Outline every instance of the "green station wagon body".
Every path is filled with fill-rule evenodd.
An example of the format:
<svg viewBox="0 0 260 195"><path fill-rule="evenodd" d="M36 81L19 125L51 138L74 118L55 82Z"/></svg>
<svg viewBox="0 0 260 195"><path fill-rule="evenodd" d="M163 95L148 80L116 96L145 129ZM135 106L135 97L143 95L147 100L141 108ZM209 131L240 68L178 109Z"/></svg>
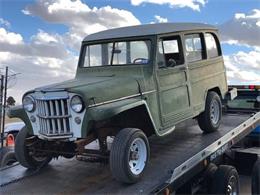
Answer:
<svg viewBox="0 0 260 195"><path fill-rule="evenodd" d="M83 53L82 49L75 79L29 91L24 95L35 94L40 99L58 99L59 94L65 97L70 97L74 94L79 94L83 99L85 103L86 109L82 114L72 113L72 117L76 117L80 117L83 122L79 125L75 123L73 118L70 119L70 128L73 128L68 136L78 138L86 137L93 128L93 122L102 121L110 118L121 113L134 108L142 107L141 112L147 114L151 123L153 132L160 136L171 132L176 124L189 118L192 118L204 111L205 101L208 91L216 91L223 99L227 91L227 86L225 70L219 42L217 29L212 26L203 24L185 23L167 24L158 24L119 28L105 31L90 35L85 38L82 45L91 44L96 44L106 42L139 41L146 40L150 42L149 55L149 62L144 64L130 64L87 67L82 67ZM159 46L163 41L168 42L173 41L178 44L178 49L180 53L178 57L180 62L172 67L168 67L165 61L161 57ZM33 115L37 115L38 110L36 108L35 113L29 113L25 114L23 110L13 110L10 115L22 118L32 133L39 136L39 124L33 125L29 118ZM206 43L206 39L215 43L209 43L216 47L217 53L214 57L210 54ZM196 40L201 43L194 51L188 46L196 44ZM196 56L196 53L201 53L200 57L189 60L189 55ZM51 133L50 135L44 134L45 138L52 137ZM53 133L57 139L58 134ZM139 113L141 118L143 114Z"/></svg>
<svg viewBox="0 0 260 195"><path fill-rule="evenodd" d="M36 135L43 139L64 139L75 140L79 138L85 138L95 130L102 127L121 128L126 125L142 129L148 135L155 134L162 136L171 132L176 124L187 119L196 117L204 111L206 98L209 91L215 91L223 100L228 90L224 65L218 35L217 29L211 25L192 23L166 23L135 26L108 30L90 35L83 39L78 68L74 79L60 83L38 88L27 92L23 97L30 96L35 100L35 109L31 112L26 111L21 107L13 108L8 115L12 117L19 117L24 121L30 134ZM79 95L84 103L84 109L79 114L70 109L70 100L75 95ZM101 59L97 57L85 56L90 50L102 53ZM114 51L114 57L109 56L110 51ZM131 61L136 55L136 62ZM125 48L120 50L116 47ZM116 59L117 63L113 64ZM92 60L95 65L91 64Z"/></svg>
<svg viewBox="0 0 260 195"><path fill-rule="evenodd" d="M9 117L17 117L22 119L26 125L17 135L15 149L17 159L24 167L36 169L45 166L53 158L61 156L68 158L76 156L77 160L104 162L109 161L111 172L118 181L126 183L135 183L141 178L149 160L150 150L148 137L154 134L161 136L171 133L175 129L175 125L185 120L193 118L198 120L199 126L206 134L217 130L221 122L222 104L220 100L224 100L228 90L224 65L218 35L217 29L210 25L190 23L167 23L135 26L108 30L87 36L83 41L76 75L74 79L28 91L23 97L23 106L12 108L9 113ZM91 143L98 143L98 147L89 149Z"/></svg>

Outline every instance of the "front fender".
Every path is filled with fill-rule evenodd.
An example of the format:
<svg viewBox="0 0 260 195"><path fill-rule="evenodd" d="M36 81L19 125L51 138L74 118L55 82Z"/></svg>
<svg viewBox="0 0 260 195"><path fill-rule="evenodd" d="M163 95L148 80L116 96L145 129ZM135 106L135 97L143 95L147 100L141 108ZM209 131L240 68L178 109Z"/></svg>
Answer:
<svg viewBox="0 0 260 195"><path fill-rule="evenodd" d="M33 132L32 128L31 123L25 111L21 105L19 106L15 106L9 109L7 113L8 117L13 118L18 118L22 120L24 122L29 133L32 134Z"/></svg>
<svg viewBox="0 0 260 195"><path fill-rule="evenodd" d="M82 130L87 132L82 132L82 135L85 136L87 135L88 130L90 127L91 121L100 121L108 119L119 114L123 112L131 109L136 107L144 105L146 107L147 111L155 129L156 129L156 127L153 120L147 105L146 101L141 99L129 99L121 101L94 107L90 108L89 108L84 118Z"/></svg>

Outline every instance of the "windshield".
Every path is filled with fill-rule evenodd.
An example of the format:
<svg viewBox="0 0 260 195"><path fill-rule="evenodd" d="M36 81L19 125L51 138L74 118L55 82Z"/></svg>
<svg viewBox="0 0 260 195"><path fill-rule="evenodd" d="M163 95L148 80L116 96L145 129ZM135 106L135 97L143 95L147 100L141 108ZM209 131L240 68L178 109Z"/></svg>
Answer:
<svg viewBox="0 0 260 195"><path fill-rule="evenodd" d="M84 46L83 51L83 58L82 67L107 66L105 65L115 65L138 64L148 64L150 60L150 54L151 42L147 40L139 40L137 41L128 41L116 42L112 42L97 44L88 45Z"/></svg>

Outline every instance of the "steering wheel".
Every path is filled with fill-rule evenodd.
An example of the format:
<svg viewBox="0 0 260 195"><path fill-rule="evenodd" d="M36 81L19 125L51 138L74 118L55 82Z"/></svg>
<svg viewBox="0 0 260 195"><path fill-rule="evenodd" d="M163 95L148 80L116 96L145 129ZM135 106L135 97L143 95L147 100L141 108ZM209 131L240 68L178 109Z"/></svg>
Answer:
<svg viewBox="0 0 260 195"><path fill-rule="evenodd" d="M148 61L148 59L144 58L137 58L133 60L133 64L145 64L143 63L141 62L143 61ZM140 62L142 63L138 63L138 61L142 61Z"/></svg>
<svg viewBox="0 0 260 195"><path fill-rule="evenodd" d="M177 65L176 61L174 59L170 58L168 61L167 65L169 66L167 67L173 67Z"/></svg>

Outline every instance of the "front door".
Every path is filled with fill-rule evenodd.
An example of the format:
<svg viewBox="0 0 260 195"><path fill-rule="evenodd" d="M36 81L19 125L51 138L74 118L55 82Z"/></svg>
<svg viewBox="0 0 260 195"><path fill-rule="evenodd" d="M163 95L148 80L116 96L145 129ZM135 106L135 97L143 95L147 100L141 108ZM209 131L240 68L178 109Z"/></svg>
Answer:
<svg viewBox="0 0 260 195"><path fill-rule="evenodd" d="M160 107L160 111L162 122L163 129L170 127L183 120L190 117L192 115L190 97L189 93L188 80L187 70L186 66L184 62L184 58L181 40L180 36L173 36L169 37L165 37L160 39L158 43L157 62L158 66L157 73L157 84L159 101Z"/></svg>

